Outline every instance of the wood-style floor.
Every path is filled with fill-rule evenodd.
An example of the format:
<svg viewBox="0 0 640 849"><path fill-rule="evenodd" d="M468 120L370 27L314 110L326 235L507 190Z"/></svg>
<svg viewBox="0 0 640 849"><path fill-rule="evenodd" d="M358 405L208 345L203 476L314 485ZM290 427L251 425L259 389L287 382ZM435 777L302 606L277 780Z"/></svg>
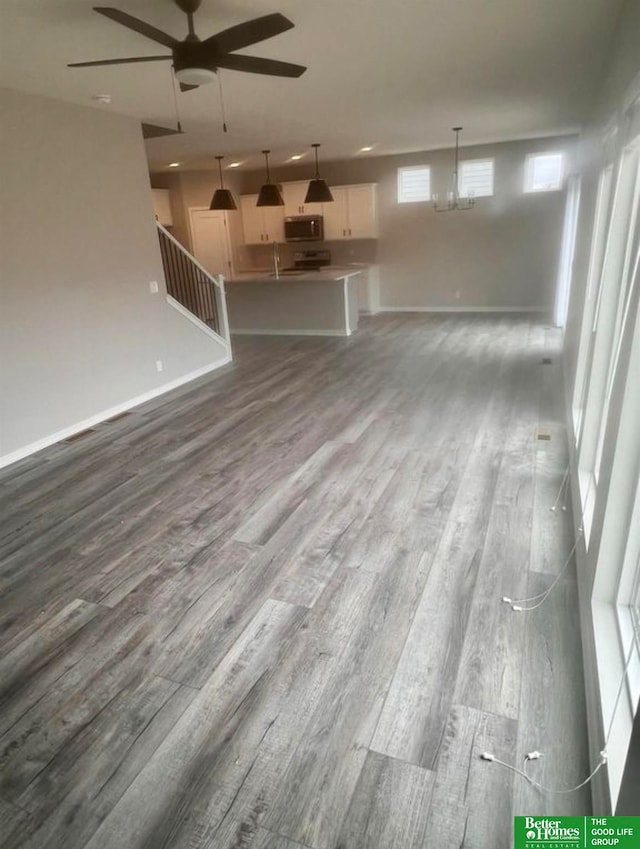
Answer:
<svg viewBox="0 0 640 849"><path fill-rule="evenodd" d="M235 342L235 363L222 372L146 405L68 444L59 444L1 473L2 529L0 828L6 849L299 849L509 848L513 814L589 814L589 791L544 797L509 771L478 758L485 749L519 767L527 750L540 749L546 756L529 767L533 776L561 788L577 784L589 773L575 579L569 569L545 605L532 613L514 613L499 599L532 595L548 586L572 547L569 515L550 511L566 462L557 332L526 316L397 315L369 318L352 339L243 338Z"/></svg>

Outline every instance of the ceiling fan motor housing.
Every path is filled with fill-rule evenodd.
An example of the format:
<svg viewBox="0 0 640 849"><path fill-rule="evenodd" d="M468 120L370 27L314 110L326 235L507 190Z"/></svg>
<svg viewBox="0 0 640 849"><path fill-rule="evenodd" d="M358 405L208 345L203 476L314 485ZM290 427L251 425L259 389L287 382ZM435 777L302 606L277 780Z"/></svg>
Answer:
<svg viewBox="0 0 640 849"><path fill-rule="evenodd" d="M174 47L173 54L173 60L175 76L182 83L189 85L202 85L210 82L215 79L217 67L211 62L211 49L204 48L199 41L182 42Z"/></svg>
<svg viewBox="0 0 640 849"><path fill-rule="evenodd" d="M184 12L187 14L192 14L197 11L201 4L202 0L175 0L176 5Z"/></svg>

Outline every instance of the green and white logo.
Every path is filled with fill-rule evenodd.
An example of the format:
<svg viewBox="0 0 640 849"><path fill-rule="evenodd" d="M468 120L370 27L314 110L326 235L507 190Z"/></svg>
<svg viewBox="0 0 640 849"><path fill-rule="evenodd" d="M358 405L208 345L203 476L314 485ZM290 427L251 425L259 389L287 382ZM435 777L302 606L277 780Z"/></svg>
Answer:
<svg viewBox="0 0 640 849"><path fill-rule="evenodd" d="M640 817L591 817L526 816L514 818L514 849L592 849L604 847L616 847L616 849L640 849Z"/></svg>

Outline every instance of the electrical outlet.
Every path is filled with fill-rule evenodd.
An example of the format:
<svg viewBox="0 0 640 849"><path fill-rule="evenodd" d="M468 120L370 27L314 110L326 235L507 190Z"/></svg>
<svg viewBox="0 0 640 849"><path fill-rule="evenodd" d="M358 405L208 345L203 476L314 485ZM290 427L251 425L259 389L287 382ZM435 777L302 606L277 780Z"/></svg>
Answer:
<svg viewBox="0 0 640 849"><path fill-rule="evenodd" d="M154 280L155 281L150 281L149 285L150 291L153 294L158 293L159 289L158 284L158 282Z"/></svg>
<svg viewBox="0 0 640 849"><path fill-rule="evenodd" d="M156 363L156 368L158 372L162 372L163 370L163 365L162 360L157 360Z"/></svg>
<svg viewBox="0 0 640 849"><path fill-rule="evenodd" d="M455 297L458 301L460 298L460 292L461 291L457 290L455 292Z"/></svg>

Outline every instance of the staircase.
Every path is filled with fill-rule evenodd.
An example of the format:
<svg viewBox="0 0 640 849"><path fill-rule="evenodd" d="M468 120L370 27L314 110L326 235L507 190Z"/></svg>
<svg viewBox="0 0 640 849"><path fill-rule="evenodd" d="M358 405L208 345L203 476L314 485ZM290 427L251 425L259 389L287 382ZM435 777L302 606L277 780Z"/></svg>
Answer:
<svg viewBox="0 0 640 849"><path fill-rule="evenodd" d="M189 317L213 335L226 347L230 359L231 347L223 277L211 275L162 225L156 221L169 302L182 308L182 312L186 311Z"/></svg>

